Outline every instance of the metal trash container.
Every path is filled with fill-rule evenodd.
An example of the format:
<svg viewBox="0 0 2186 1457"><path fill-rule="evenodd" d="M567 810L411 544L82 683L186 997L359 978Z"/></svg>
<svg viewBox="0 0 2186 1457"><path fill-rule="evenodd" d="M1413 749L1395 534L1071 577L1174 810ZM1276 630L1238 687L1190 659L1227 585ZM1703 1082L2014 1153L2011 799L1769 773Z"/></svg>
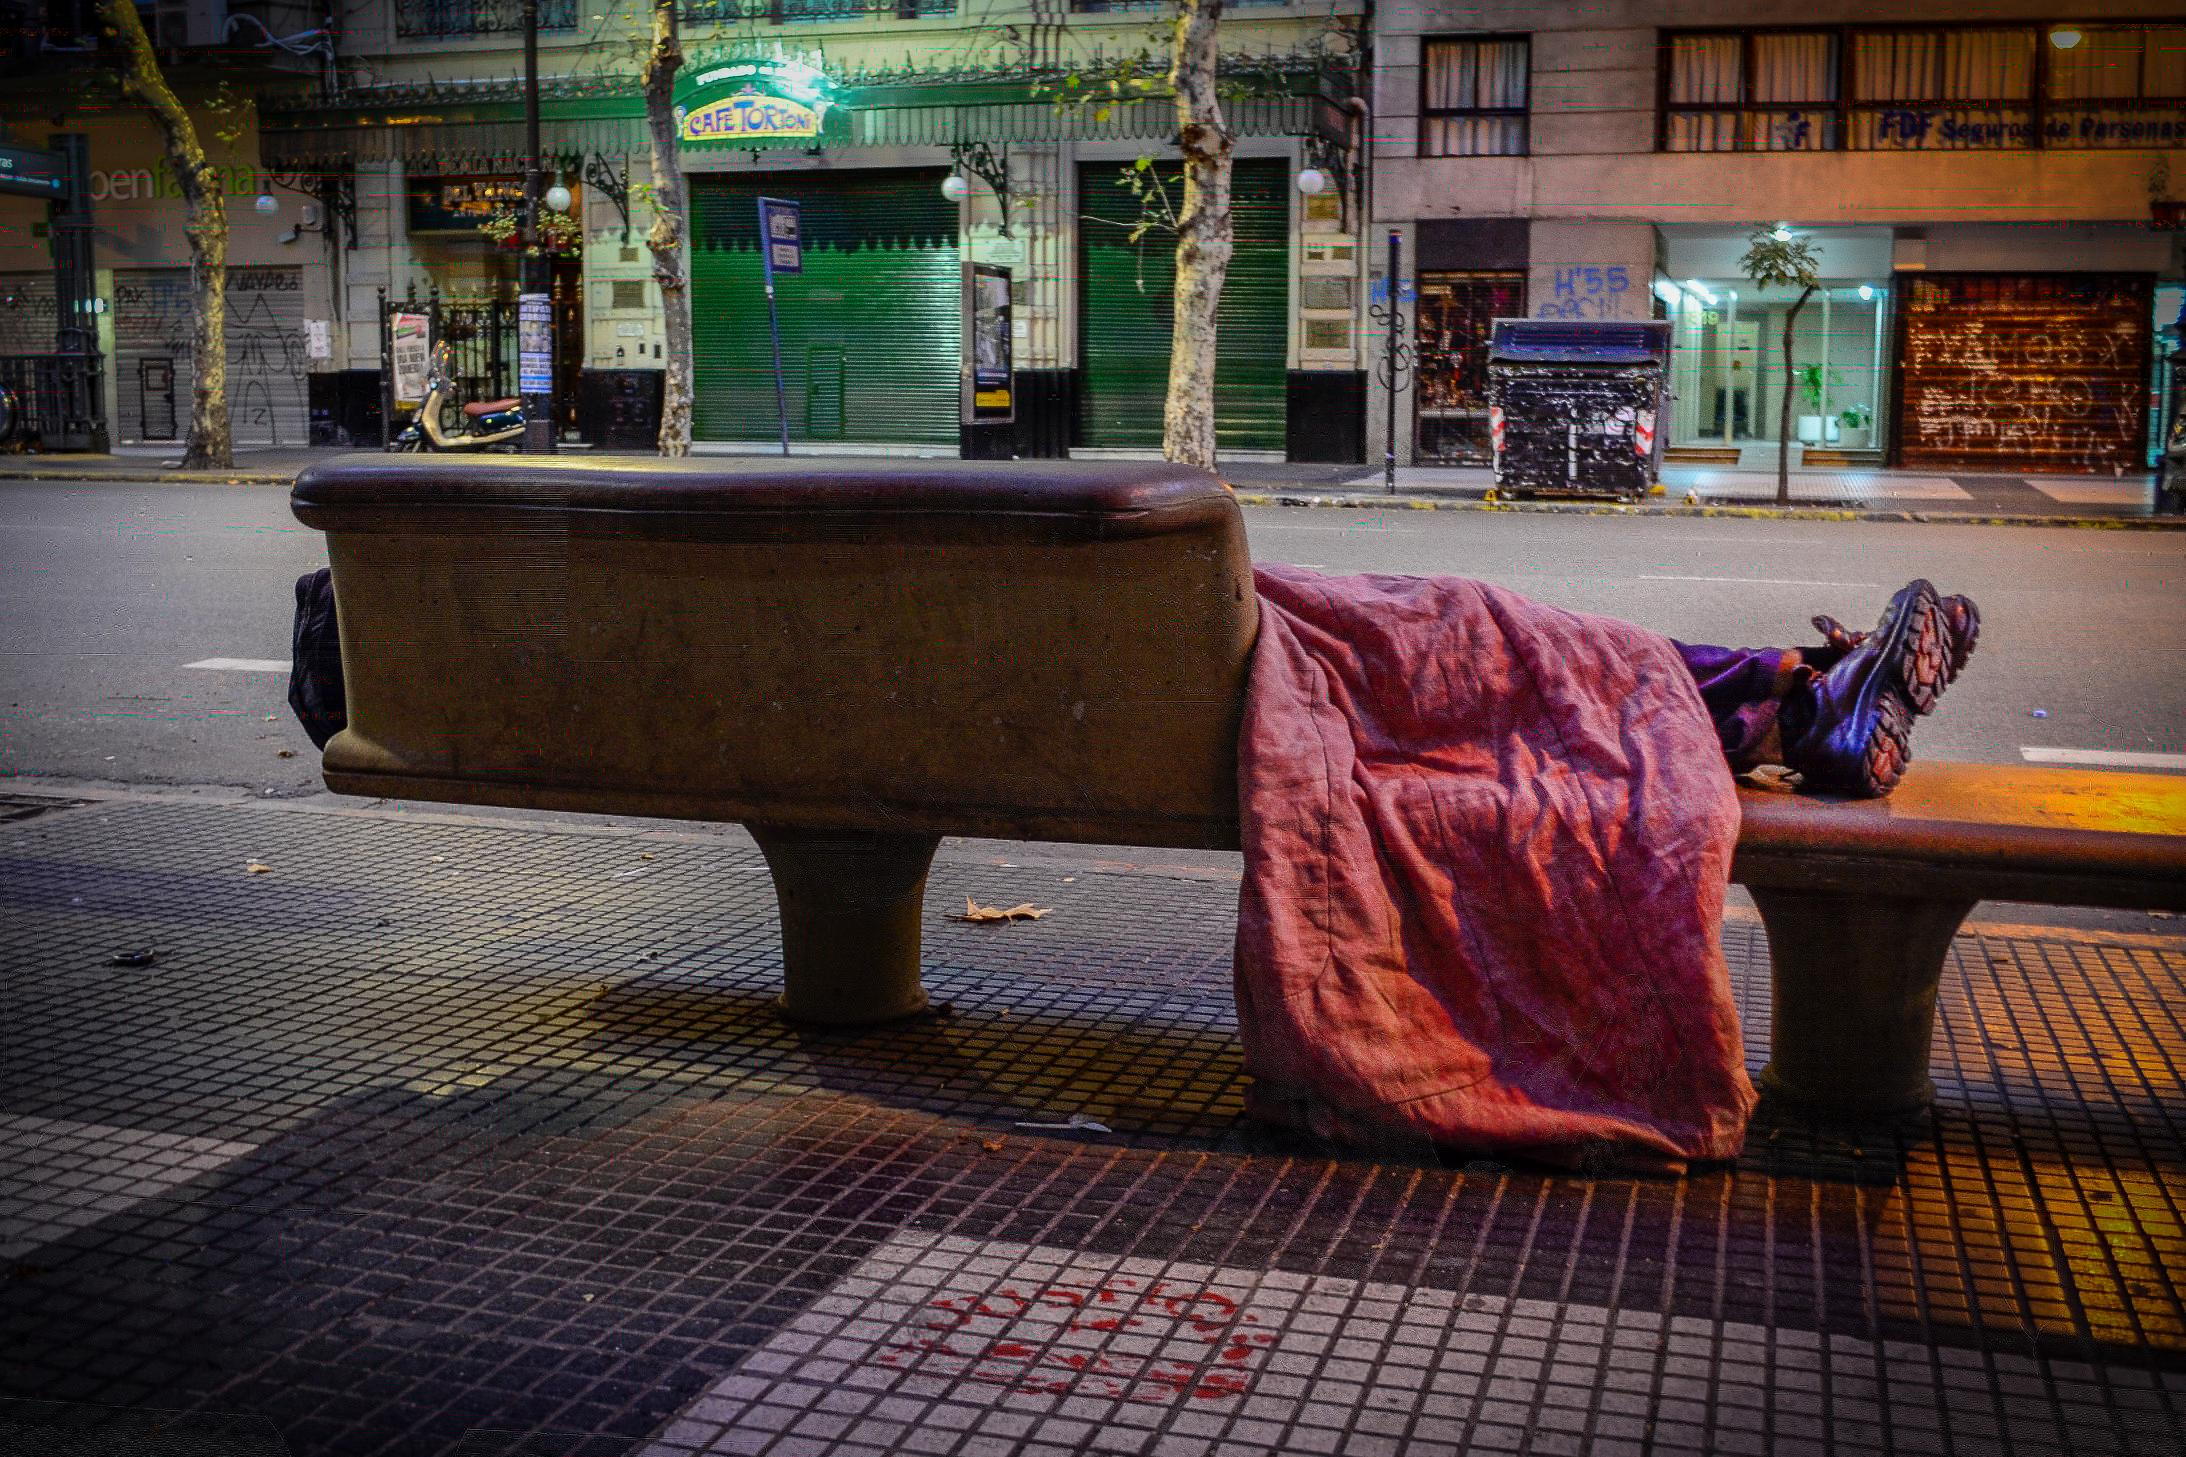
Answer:
<svg viewBox="0 0 2186 1457"><path fill-rule="evenodd" d="M1668 321L1592 321L1501 319L1493 321L1487 370L1490 431L1497 488L1506 493L1632 499L1645 495L1660 474L1660 434L1671 326Z"/></svg>

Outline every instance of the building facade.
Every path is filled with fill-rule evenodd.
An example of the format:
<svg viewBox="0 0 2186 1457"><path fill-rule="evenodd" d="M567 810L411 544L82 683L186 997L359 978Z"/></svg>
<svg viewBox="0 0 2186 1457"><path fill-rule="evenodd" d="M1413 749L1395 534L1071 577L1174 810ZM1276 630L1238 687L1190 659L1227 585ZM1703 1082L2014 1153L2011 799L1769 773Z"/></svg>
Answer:
<svg viewBox="0 0 2186 1457"><path fill-rule="evenodd" d="M696 438L702 447L765 448L783 427L799 448L1046 456L1157 448L1166 368L1173 238L1163 222L1176 197L1172 107L1108 83L1158 65L1167 42L1155 7L1082 0L1074 7L1006 0L692 0L682 8L681 163L690 191ZM317 239L341 314L319 392L340 434L370 438L383 368L380 320L389 309L431 308L474 393L513 393L516 254L481 229L520 202L524 158L517 3L389 0L350 9L333 80L262 119L266 165L346 187L355 236ZM1359 459L1363 373L1355 188L1339 185L1307 198L1295 181L1309 164L1348 184L1361 33L1358 5L1244 5L1223 22L1226 106L1237 138L1237 256L1222 305L1219 440L1231 456ZM650 161L638 81L647 46L643 5L541 0L542 141L549 175L575 199L554 265L562 423L571 438L614 444L651 440L664 342L646 234ZM966 266L1006 283L1014 386L1007 424L966 425ZM803 218L802 269L775 280L784 378L779 411L756 207L761 196L796 202Z"/></svg>
<svg viewBox="0 0 2186 1457"><path fill-rule="evenodd" d="M1801 290L1754 286L1739 263L1756 229L1782 229L1815 247L1823 284L1797 313L1791 348L1795 458L1954 470L2138 470L2148 462L2163 361L2157 333L2180 312L2180 199L2186 198L2186 17L2116 0L2059 10L2012 0L1918 0L1912 7L1747 0L1616 0L1603 6L1429 3L1380 11L1375 30L1375 228L1404 238L1404 289L1416 298L1416 347L1397 408L1399 459L1469 464L1488 457L1483 357L1488 319L1669 319L1674 324L1669 445L1691 459L1773 458L1785 383L1783 322Z"/></svg>

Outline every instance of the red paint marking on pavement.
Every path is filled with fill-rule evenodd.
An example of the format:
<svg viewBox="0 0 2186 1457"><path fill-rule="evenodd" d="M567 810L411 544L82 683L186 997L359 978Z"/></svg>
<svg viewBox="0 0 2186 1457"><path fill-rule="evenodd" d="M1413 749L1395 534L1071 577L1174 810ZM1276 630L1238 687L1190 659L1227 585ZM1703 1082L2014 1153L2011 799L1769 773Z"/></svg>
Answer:
<svg viewBox="0 0 2186 1457"><path fill-rule="evenodd" d="M1052 1285L1029 1292L1006 1286L984 1295L947 1295L929 1302L937 1317L922 1324L931 1333L891 1342L875 1359L891 1367L1038 1394L1078 1394L1157 1404L1183 1399L1224 1400L1244 1395L1252 1378L1251 1358L1274 1343L1260 1316L1219 1292L1171 1282L1114 1277L1092 1286ZM1073 1333L1109 1334L1127 1330L1162 1341L1183 1341L1209 1348L1200 1359L1161 1359L1052 1348ZM1037 1320L1037 1337L1014 1325L1040 1308L1071 1314L1059 1327L1049 1317ZM1105 1307L1114 1313L1090 1314Z"/></svg>

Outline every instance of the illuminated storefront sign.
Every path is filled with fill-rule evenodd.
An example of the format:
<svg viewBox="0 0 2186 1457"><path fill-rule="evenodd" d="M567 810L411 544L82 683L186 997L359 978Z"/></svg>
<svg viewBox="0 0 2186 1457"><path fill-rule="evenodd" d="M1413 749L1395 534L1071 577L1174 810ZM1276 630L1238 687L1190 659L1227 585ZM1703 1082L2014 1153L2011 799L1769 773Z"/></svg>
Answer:
<svg viewBox="0 0 2186 1457"><path fill-rule="evenodd" d="M787 57L755 58L734 57L690 68L676 86L676 121L679 138L686 147L747 145L756 140L817 138L822 134L834 105L830 80L815 66Z"/></svg>
<svg viewBox="0 0 2186 1457"><path fill-rule="evenodd" d="M685 142L699 143L755 137L812 137L820 134L820 113L796 102L751 92L706 104L683 113L678 133Z"/></svg>

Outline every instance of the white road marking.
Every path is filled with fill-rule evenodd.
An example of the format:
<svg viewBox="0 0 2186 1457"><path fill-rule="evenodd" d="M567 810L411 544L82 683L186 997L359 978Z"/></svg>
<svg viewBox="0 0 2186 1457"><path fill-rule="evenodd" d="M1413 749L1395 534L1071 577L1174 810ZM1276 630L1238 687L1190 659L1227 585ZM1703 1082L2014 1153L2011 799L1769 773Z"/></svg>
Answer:
<svg viewBox="0 0 2186 1457"><path fill-rule="evenodd" d="M2049 747L2023 746L2020 751L2024 760L2030 763L2166 770L2186 772L2186 754L2136 751L2110 751Z"/></svg>
<svg viewBox="0 0 2186 1457"><path fill-rule="evenodd" d="M1786 585L1879 590L1880 583L1734 577L1655 574L1641 574L1638 580L1721 583L1755 585Z"/></svg>
<svg viewBox="0 0 2186 1457"><path fill-rule="evenodd" d="M251 672L288 673L291 669L291 663L281 660L247 659L216 657L187 664L185 668Z"/></svg>

